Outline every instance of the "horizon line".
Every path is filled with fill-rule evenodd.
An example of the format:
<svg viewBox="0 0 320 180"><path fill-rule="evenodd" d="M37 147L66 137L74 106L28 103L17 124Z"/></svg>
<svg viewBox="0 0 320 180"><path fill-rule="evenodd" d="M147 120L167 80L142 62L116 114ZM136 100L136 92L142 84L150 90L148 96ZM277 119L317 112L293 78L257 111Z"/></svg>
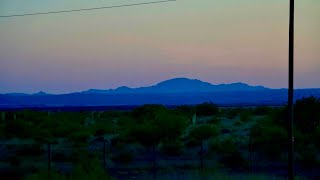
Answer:
<svg viewBox="0 0 320 180"><path fill-rule="evenodd" d="M194 78L182 77L173 77L175 78L171 78L164 80L160 81L160 82L144 86L131 87L124 85L119 86L114 88L108 88L104 89L100 88L90 88L83 90L78 90L65 92L57 93L53 93L49 91L40 90L32 92L0 92L1 95L18 94L32 95L40 93L44 93L48 95L59 95L68 94L79 93L91 90L99 90L104 91L111 90L115 90L122 87L126 87L132 89L148 87L155 86L160 83L167 81L178 79L198 80L199 81L213 85L227 85L240 83L248 85L254 87L263 87L267 89L274 90L289 89L285 87L273 88L272 88L262 85L253 85L239 81L235 82L225 83L214 84L209 82ZM307 87L303 88L294 88L294 90L305 89L320 89L320 87Z"/></svg>

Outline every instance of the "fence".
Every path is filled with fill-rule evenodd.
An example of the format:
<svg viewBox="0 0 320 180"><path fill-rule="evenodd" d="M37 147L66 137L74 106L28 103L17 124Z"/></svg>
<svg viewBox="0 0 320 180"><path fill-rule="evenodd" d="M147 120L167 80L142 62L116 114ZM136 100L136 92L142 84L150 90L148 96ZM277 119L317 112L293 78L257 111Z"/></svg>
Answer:
<svg viewBox="0 0 320 180"><path fill-rule="evenodd" d="M168 171L172 170L177 171L185 171L193 169L221 169L226 172L235 173L245 173L254 174L259 173L273 174L277 176L287 176L287 144L279 142L277 143L266 142L263 144L257 144L250 138L247 144L240 142L235 142L236 146L233 153L226 145L225 151L215 151L209 148L207 144L201 152L200 147L184 148L179 155L168 155L164 154L158 149L154 152L150 149L146 148L136 152L132 152L127 148L122 149L112 145L108 142L97 142L94 144L75 146L68 144L20 144L6 143L0 145L0 161L8 167L19 167L24 162L26 166L33 168L42 167L46 164L49 174L53 169L65 173L69 173L81 158L93 157L98 158L101 165L110 174L115 177L120 179L132 176L138 177L144 174L151 174L156 176L158 172ZM303 176L316 177L320 176L319 167L315 167L305 170L300 168L300 164L296 164L296 173ZM6 169L2 167L2 172ZM132 155L126 154L126 151Z"/></svg>

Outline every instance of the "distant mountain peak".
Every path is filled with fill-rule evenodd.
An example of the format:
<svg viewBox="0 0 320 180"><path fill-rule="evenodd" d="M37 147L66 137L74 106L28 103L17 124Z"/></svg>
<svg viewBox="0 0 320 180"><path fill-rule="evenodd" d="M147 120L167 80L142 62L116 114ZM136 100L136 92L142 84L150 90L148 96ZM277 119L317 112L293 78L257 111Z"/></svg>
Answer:
<svg viewBox="0 0 320 180"><path fill-rule="evenodd" d="M121 86L115 89L116 90L125 90L132 89L127 86Z"/></svg>
<svg viewBox="0 0 320 180"><path fill-rule="evenodd" d="M39 92L32 94L35 95L47 95L47 93L43 91L39 91Z"/></svg>
<svg viewBox="0 0 320 180"><path fill-rule="evenodd" d="M192 79L181 77L177 78L174 78L167 80L161 82L156 85L156 86L173 85L185 85L202 84L207 84L207 85L211 83L204 82L200 80L196 79Z"/></svg>

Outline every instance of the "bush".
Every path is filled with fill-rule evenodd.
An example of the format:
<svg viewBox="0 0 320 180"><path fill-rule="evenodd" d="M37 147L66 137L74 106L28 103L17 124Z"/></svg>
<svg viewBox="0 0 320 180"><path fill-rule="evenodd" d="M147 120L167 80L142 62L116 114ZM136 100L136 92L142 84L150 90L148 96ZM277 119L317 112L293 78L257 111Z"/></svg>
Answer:
<svg viewBox="0 0 320 180"><path fill-rule="evenodd" d="M95 136L102 136L107 133L106 132L104 129L97 129L95 132Z"/></svg>
<svg viewBox="0 0 320 180"><path fill-rule="evenodd" d="M234 122L233 126L241 126L242 125L242 121L238 120Z"/></svg>
<svg viewBox="0 0 320 180"><path fill-rule="evenodd" d="M309 97L307 98L303 98L299 100L297 100L295 105L294 106L294 114L295 122L300 131L304 133L314 133L320 122L320 99L313 97Z"/></svg>
<svg viewBox="0 0 320 180"><path fill-rule="evenodd" d="M190 131L189 136L190 138L194 138L199 141L202 141L210 138L211 137L218 135L218 128L215 126L210 125L206 124L202 125L200 125L195 127Z"/></svg>
<svg viewBox="0 0 320 180"><path fill-rule="evenodd" d="M320 128L319 126L316 130L314 137L314 140L312 141L314 141L316 146L319 151L320 149L320 140L319 142L320 136Z"/></svg>
<svg viewBox="0 0 320 180"><path fill-rule="evenodd" d="M219 125L221 122L221 118L216 116L212 117L208 122L210 124Z"/></svg>
<svg viewBox="0 0 320 180"><path fill-rule="evenodd" d="M119 110L118 111L112 110L108 111L105 111L100 114L100 117L105 120L110 119L117 118L121 117L124 113Z"/></svg>
<svg viewBox="0 0 320 180"><path fill-rule="evenodd" d="M176 107L174 110L177 114L185 116L189 118L191 118L195 113L196 112L195 107L186 105L183 105Z"/></svg>
<svg viewBox="0 0 320 180"><path fill-rule="evenodd" d="M189 138L186 143L187 148L188 147L192 147L190 148L195 147L196 147L200 145L200 142L195 138Z"/></svg>
<svg viewBox="0 0 320 180"><path fill-rule="evenodd" d="M19 180L24 179L27 173L28 173L30 172L23 170L25 169L15 167L11 167L9 168L4 169L6 170L1 170L0 176L1 178L1 180Z"/></svg>
<svg viewBox="0 0 320 180"><path fill-rule="evenodd" d="M7 161L8 161L11 166L15 167L19 167L21 163L21 159L19 157L15 156L10 156L12 157L9 157Z"/></svg>
<svg viewBox="0 0 320 180"><path fill-rule="evenodd" d="M142 120L145 119L153 119L155 118L157 113L162 111L166 111L168 109L165 106L156 104L148 104L146 105L145 105L138 107L134 109L133 110L131 114L134 118Z"/></svg>
<svg viewBox="0 0 320 180"><path fill-rule="evenodd" d="M36 173L34 173L26 177L26 180L40 180L49 179L49 174L47 170L41 170L40 172ZM55 171L51 171L53 172L50 172L50 180L67 180L67 177Z"/></svg>
<svg viewBox="0 0 320 180"><path fill-rule="evenodd" d="M200 104L196 106L196 112L198 116L206 116L217 115L219 113L219 109L218 106L212 103L206 103L208 102L201 104Z"/></svg>
<svg viewBox="0 0 320 180"><path fill-rule="evenodd" d="M240 121L243 122L247 122L252 120L252 114L249 112L251 111L245 110L241 112L240 115Z"/></svg>
<svg viewBox="0 0 320 180"><path fill-rule="evenodd" d="M5 136L10 137L27 138L32 137L33 133L35 130L35 128L31 126L28 122L21 119L18 119L14 120L7 120L4 127L4 132Z"/></svg>
<svg viewBox="0 0 320 180"><path fill-rule="evenodd" d="M71 161L76 164L85 164L90 161L90 160L95 159L99 157L97 152L89 152L86 150L78 150L74 151L71 155Z"/></svg>
<svg viewBox="0 0 320 180"><path fill-rule="evenodd" d="M226 155L230 155L237 152L238 150L235 139L231 137L227 137L229 138L219 139L214 139L210 140L209 145L209 151L211 152L215 152L219 154Z"/></svg>
<svg viewBox="0 0 320 180"><path fill-rule="evenodd" d="M216 152L220 157L219 162L225 166L225 167L236 168L246 168L248 164L247 160L243 157L242 153L239 151L239 147L237 146L236 141L233 137L226 137L228 138L220 139L212 139L209 143L209 151L212 152Z"/></svg>
<svg viewBox="0 0 320 180"><path fill-rule="evenodd" d="M301 150L299 154L301 155L297 158L298 163L300 163L303 167L307 168L311 168L316 166L319 165L319 161L317 155L318 157L318 152L316 148L313 144L308 144L310 145L305 146L304 150Z"/></svg>
<svg viewBox="0 0 320 180"><path fill-rule="evenodd" d="M0 122L0 139L4 138L5 136L4 127Z"/></svg>
<svg viewBox="0 0 320 180"><path fill-rule="evenodd" d="M71 175L71 178L69 179L76 180L112 180L113 178L107 174L105 170L102 166L102 165L98 159L91 159L86 162L75 166L75 167Z"/></svg>
<svg viewBox="0 0 320 180"><path fill-rule="evenodd" d="M248 166L248 161L244 158L240 152L233 152L233 153L225 155L221 158L219 162L225 166L225 167L241 169L242 168L247 168Z"/></svg>
<svg viewBox="0 0 320 180"><path fill-rule="evenodd" d="M268 158L273 159L278 159L281 157L281 153L283 153L286 149L287 136L287 132L283 127L276 125L270 123L270 122L266 121L265 122L261 122L252 127L251 130L252 143L256 150L257 150L265 154Z"/></svg>
<svg viewBox="0 0 320 180"><path fill-rule="evenodd" d="M87 139L90 137L90 133L85 131L80 131L82 132L75 132L69 135L68 138L76 143L85 144L87 143Z"/></svg>
<svg viewBox="0 0 320 180"><path fill-rule="evenodd" d="M34 145L26 145L21 148L17 149L17 153L16 151L17 156L35 156L44 155L45 151L41 146L42 145L36 144Z"/></svg>
<svg viewBox="0 0 320 180"><path fill-rule="evenodd" d="M177 141L167 141L163 142L160 146L160 152L166 155L176 156L181 154L183 148L183 144L181 142Z"/></svg>
<svg viewBox="0 0 320 180"><path fill-rule="evenodd" d="M232 119L233 119L239 115L243 110L242 108L228 108L224 110L226 112L224 112L227 118Z"/></svg>
<svg viewBox="0 0 320 180"><path fill-rule="evenodd" d="M106 173L98 159L91 159L89 160L88 160L84 163L77 164L73 169L72 174L68 175L61 174L56 171L52 170L52 172L50 172L50 178L48 177L48 173L49 174L47 170L41 170L40 172L32 174L28 176L27 176L26 180L41 180L45 179L56 180L89 180L87 179L94 180L112 180L113 178Z"/></svg>
<svg viewBox="0 0 320 180"><path fill-rule="evenodd" d="M111 159L113 162L122 163L128 163L132 161L134 157L132 153L129 151L123 150L115 154L111 157Z"/></svg>
<svg viewBox="0 0 320 180"><path fill-rule="evenodd" d="M53 153L51 160L55 162L67 162L71 160L72 159L65 154L63 153Z"/></svg>
<svg viewBox="0 0 320 180"><path fill-rule="evenodd" d="M269 113L273 110L272 109L271 107L263 106L260 106L256 107L252 110L253 114L259 116L266 115L271 114Z"/></svg>

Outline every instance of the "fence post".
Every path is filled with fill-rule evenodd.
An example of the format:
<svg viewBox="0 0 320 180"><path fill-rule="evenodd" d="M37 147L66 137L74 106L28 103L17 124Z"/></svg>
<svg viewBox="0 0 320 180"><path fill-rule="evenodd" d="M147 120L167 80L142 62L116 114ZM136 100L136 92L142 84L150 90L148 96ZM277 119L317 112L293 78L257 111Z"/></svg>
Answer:
<svg viewBox="0 0 320 180"><path fill-rule="evenodd" d="M105 170L106 168L106 143L104 139L103 144L103 166Z"/></svg>
<svg viewBox="0 0 320 180"><path fill-rule="evenodd" d="M5 112L2 112L2 116L1 114L2 118L1 116L2 120L3 124L5 121L5 117L6 119L5 114L6 116Z"/></svg>
<svg viewBox="0 0 320 180"><path fill-rule="evenodd" d="M48 173L50 179L51 165L51 145L52 144L48 143L47 147L47 151L48 155L47 153L48 159Z"/></svg>
<svg viewBox="0 0 320 180"><path fill-rule="evenodd" d="M252 136L250 131L249 138L249 164L250 172L252 175L253 172L253 170L252 167L253 169L252 164Z"/></svg>
<svg viewBox="0 0 320 180"><path fill-rule="evenodd" d="M200 150L199 154L200 158L200 170L203 171L204 167L203 152L203 141L201 138Z"/></svg>
<svg viewBox="0 0 320 180"><path fill-rule="evenodd" d="M153 178L156 179L156 145L154 142L153 147Z"/></svg>

